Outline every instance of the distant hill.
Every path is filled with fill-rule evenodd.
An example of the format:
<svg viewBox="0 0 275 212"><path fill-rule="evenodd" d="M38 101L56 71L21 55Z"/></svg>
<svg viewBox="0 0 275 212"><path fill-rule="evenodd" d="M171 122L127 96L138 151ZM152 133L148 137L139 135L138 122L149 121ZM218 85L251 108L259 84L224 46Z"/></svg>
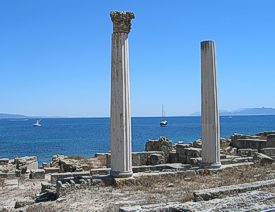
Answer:
<svg viewBox="0 0 275 212"><path fill-rule="evenodd" d="M223 116L229 116L246 115L275 115L275 108L267 108L263 107L261 108L245 108L232 111L220 111L220 115ZM200 116L200 112L196 112L196 113L191 114L191 116Z"/></svg>
<svg viewBox="0 0 275 212"><path fill-rule="evenodd" d="M15 119L28 118L27 116L18 114L8 114L0 113L0 119Z"/></svg>
<svg viewBox="0 0 275 212"><path fill-rule="evenodd" d="M275 115L275 109L273 108L267 108L264 107L260 108L245 108L233 111L227 114L229 115ZM227 113L225 113L226 116Z"/></svg>

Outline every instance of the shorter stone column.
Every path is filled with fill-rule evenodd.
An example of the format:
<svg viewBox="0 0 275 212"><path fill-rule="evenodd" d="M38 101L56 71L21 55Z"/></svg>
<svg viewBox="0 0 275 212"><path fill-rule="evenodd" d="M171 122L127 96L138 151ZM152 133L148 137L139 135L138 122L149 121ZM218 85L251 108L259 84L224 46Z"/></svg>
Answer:
<svg viewBox="0 0 275 212"><path fill-rule="evenodd" d="M217 88L216 65L215 45L214 41L201 41L201 84L202 82L201 91L201 112L202 134L202 167L217 168L221 166L220 159L220 133L219 114L218 109Z"/></svg>

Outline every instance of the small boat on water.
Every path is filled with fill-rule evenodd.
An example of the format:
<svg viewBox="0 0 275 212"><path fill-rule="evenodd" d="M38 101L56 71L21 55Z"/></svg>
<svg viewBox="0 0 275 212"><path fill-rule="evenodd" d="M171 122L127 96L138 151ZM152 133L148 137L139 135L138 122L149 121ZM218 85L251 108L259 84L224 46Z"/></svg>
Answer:
<svg viewBox="0 0 275 212"><path fill-rule="evenodd" d="M163 127L167 127L168 123L168 122L165 118L165 114L163 104L162 107L162 118L160 122L160 126Z"/></svg>
<svg viewBox="0 0 275 212"><path fill-rule="evenodd" d="M161 120L160 125L162 127L166 127L168 125L168 121L166 120Z"/></svg>
<svg viewBox="0 0 275 212"><path fill-rule="evenodd" d="M40 121L42 120L37 120L35 124L32 125L35 127L41 127Z"/></svg>

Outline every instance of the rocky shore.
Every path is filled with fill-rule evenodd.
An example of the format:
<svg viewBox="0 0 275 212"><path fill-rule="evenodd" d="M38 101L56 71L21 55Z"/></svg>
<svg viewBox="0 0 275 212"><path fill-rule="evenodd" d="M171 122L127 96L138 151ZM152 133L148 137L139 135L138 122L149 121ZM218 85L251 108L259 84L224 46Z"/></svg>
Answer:
<svg viewBox="0 0 275 212"><path fill-rule="evenodd" d="M220 139L222 168L216 169L200 169L202 147L201 140L197 140L191 143L186 143L182 141L175 143L164 137L154 140L147 140L144 152L132 152L132 159L134 176L130 178L114 178L110 176L110 169L111 153L96 153L95 157L87 158L76 156L53 155L51 163L43 163L39 168L36 156L32 156L10 159L4 158L0 159L0 211L129 211L201 211L205 210L218 211L258 211L270 208L275 204L275 184L274 180L275 170L273 163L275 156L275 132L262 132L255 135L248 135L234 134L229 138Z"/></svg>

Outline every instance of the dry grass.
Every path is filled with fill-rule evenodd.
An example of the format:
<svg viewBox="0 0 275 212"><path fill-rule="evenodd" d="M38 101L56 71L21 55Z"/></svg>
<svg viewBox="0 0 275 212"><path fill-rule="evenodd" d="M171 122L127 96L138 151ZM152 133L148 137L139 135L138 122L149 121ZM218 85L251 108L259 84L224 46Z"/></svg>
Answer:
<svg viewBox="0 0 275 212"><path fill-rule="evenodd" d="M88 189L77 190L67 193L65 197L67 199L63 202L51 202L40 204L36 204L30 207L28 211L30 212L39 211L118 211L119 207L133 205L138 205L173 202L185 202L193 199L193 191L208 188L249 182L270 179L274 179L275 173L275 166L248 166L246 167L234 167L230 169L226 169L221 172L214 174L206 172L191 176L186 176L182 174L165 175L161 176L159 175L143 176L137 179L131 184L123 184L118 187L91 187ZM186 178L186 177L191 178L191 180Z"/></svg>

